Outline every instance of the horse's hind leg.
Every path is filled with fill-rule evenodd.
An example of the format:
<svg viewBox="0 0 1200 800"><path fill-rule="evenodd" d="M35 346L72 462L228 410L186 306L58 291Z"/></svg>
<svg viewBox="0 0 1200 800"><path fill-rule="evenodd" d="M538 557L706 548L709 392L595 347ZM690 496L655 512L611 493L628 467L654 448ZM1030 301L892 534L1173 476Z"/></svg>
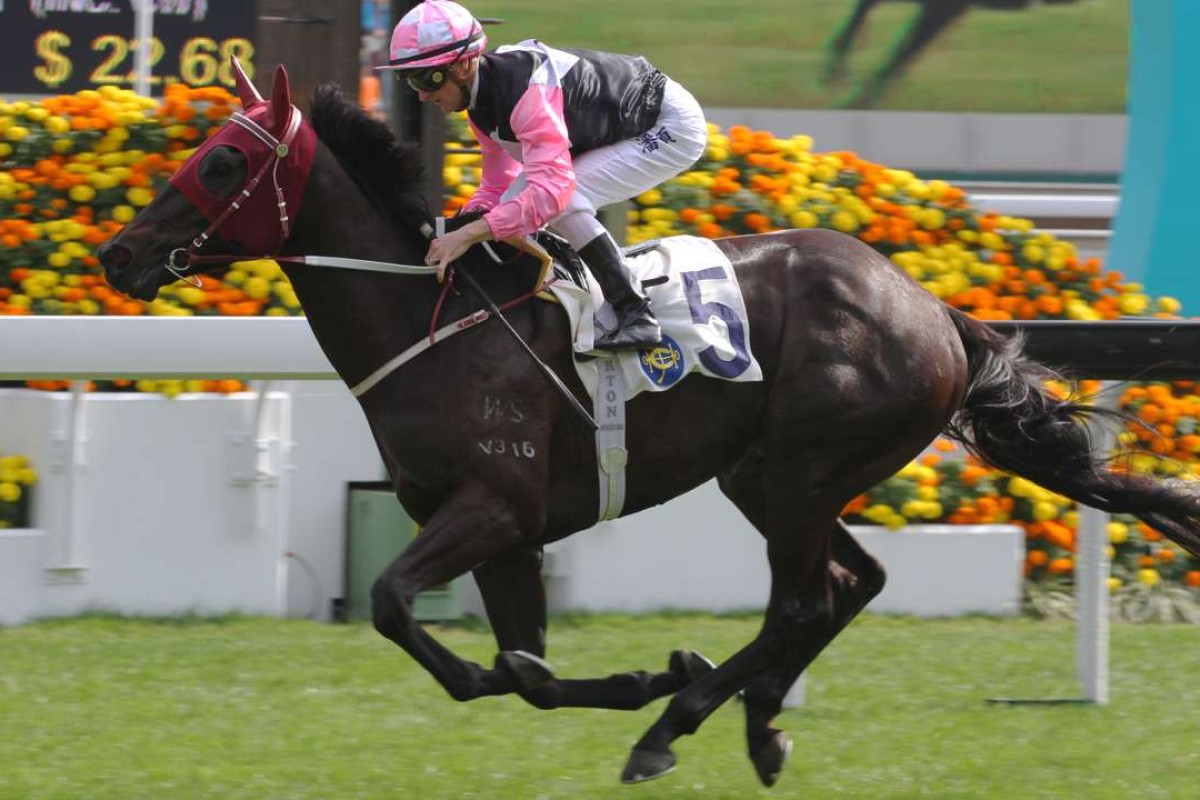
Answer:
<svg viewBox="0 0 1200 800"><path fill-rule="evenodd" d="M778 662L799 660L805 636L829 627L830 612L827 574L831 534L841 507L840 499L821 489L825 481L825 459L817 453L792 450L786 462L766 462L763 525L772 577L771 593L763 625L755 639L708 675L676 694L660 717L634 747L622 777L628 783L660 776L674 767L675 759L669 745L679 736L693 733L714 710L760 675L768 673ZM785 443L774 443L781 450Z"/></svg>
<svg viewBox="0 0 1200 800"><path fill-rule="evenodd" d="M502 651L525 651L541 658L545 657L546 600L540 573L542 558L541 548L520 547L495 558L475 569L474 574L498 645ZM619 674L599 679L552 679L539 686L518 692L524 699L538 708L579 707L636 710L661 697L675 693L713 668L703 657L688 651L675 651L670 657L668 670L660 673L637 671Z"/></svg>
<svg viewBox="0 0 1200 800"><path fill-rule="evenodd" d="M466 484L439 506L418 535L380 576L371 590L373 618L376 629L418 661L457 701L527 689L552 677L540 659L520 653L502 653L497 656L496 669L489 670L456 656L425 632L412 616L412 604L415 594L463 575L474 566L518 545L521 537L517 522L503 499L481 483Z"/></svg>
<svg viewBox="0 0 1200 800"><path fill-rule="evenodd" d="M828 565L829 615L825 620L814 620L806 626L797 651L748 684L745 691L746 732L749 755L761 782L771 787L777 780L791 749L791 741L787 734L770 726L773 719L780 711L784 697L803 671L867 604L882 590L886 577L882 566L859 545L841 520L835 525L832 541L832 559Z"/></svg>
<svg viewBox="0 0 1200 800"><path fill-rule="evenodd" d="M782 660L747 685L744 695L749 755L760 779L767 787L774 784L791 750L791 741L787 734L772 727L770 723L779 712L785 695L803 671L841 630L882 590L886 577L882 566L859 545L843 522L838 518L833 527L826 583L812 587L828 593L829 619L815 621L803 632L794 657ZM719 477L720 488L757 530L766 533L765 485L762 478L763 460L760 452L754 452Z"/></svg>

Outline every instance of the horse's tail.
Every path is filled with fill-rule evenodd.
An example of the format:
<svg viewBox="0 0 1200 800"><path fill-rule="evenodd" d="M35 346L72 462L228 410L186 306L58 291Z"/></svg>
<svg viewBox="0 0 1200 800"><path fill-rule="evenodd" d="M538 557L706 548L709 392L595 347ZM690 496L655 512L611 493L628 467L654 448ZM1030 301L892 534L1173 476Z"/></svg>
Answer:
<svg viewBox="0 0 1200 800"><path fill-rule="evenodd" d="M1024 477L1052 491L1104 511L1132 514L1172 539L1196 557L1200 557L1200 483L1157 479L1112 468L1107 454L1096 454L1085 422L1091 417L1110 424L1128 419L1125 414L1085 405L1072 398L1063 399L1044 388L1045 380L1060 378L1055 372L1023 355L1023 336L1006 337L956 309L948 309L966 350L970 377L963 404L945 432L978 457L1000 469Z"/></svg>

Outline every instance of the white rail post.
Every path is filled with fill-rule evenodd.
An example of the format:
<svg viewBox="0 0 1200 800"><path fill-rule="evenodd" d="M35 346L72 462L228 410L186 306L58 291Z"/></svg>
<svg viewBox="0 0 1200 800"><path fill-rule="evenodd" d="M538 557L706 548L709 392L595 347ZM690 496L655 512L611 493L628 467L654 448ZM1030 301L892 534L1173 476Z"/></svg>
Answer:
<svg viewBox="0 0 1200 800"><path fill-rule="evenodd" d="M151 64L150 60L153 31L154 0L135 0L134 5L135 30L134 35L136 46L134 63L135 71L135 90L137 94L147 97L151 96Z"/></svg>
<svg viewBox="0 0 1200 800"><path fill-rule="evenodd" d="M1109 591L1107 583L1110 572L1110 562L1107 552L1109 514L1094 508L1080 505L1075 565L1077 612L1077 671L1085 700L1101 705L1109 702ZM1110 426L1101 424L1093 428L1095 451L1108 456L1115 446L1115 438ZM1109 410L1119 406L1119 390L1116 384L1105 381L1096 400L1096 407Z"/></svg>

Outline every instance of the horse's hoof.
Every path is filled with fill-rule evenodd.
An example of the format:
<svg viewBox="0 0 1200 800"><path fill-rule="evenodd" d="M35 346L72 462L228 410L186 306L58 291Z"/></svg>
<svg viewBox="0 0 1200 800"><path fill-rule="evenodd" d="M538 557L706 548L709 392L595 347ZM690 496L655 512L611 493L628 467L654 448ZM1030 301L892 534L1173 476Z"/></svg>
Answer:
<svg viewBox="0 0 1200 800"><path fill-rule="evenodd" d="M631 753L630 757L623 771L621 779L623 783L630 784L648 781L666 774L674 770L676 765L676 760L672 752L668 749L660 751L634 748Z"/></svg>
<svg viewBox="0 0 1200 800"><path fill-rule="evenodd" d="M529 691L539 688L554 679L554 672L552 666L546 661L537 656L527 652L519 651L503 651L497 654L495 661L496 668L512 675L519 687L519 691Z"/></svg>
<svg viewBox="0 0 1200 800"><path fill-rule="evenodd" d="M689 685L714 670L716 666L711 660L698 652L686 650L676 650L671 653L669 660L669 671L686 679Z"/></svg>
<svg viewBox="0 0 1200 800"><path fill-rule="evenodd" d="M759 779L765 787L771 787L776 783L785 764L792 751L793 743L789 735L783 731L777 731L751 758Z"/></svg>

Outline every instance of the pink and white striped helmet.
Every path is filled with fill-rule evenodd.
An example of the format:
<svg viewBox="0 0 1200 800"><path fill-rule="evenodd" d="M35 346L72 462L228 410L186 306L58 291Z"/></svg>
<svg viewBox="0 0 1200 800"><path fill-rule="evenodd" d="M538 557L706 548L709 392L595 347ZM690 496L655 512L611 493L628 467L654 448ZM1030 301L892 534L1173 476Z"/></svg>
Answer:
<svg viewBox="0 0 1200 800"><path fill-rule="evenodd" d="M394 28L390 44L390 64L380 69L404 70L424 68L448 64L480 54L485 50L487 40L481 25L466 8L451 0L426 0L407 12Z"/></svg>

